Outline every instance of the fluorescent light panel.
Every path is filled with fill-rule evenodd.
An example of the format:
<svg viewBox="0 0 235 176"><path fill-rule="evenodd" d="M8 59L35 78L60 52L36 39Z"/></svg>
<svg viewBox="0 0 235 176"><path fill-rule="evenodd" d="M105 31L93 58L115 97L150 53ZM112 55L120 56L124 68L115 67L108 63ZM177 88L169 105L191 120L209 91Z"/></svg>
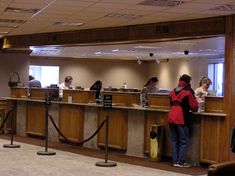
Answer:
<svg viewBox="0 0 235 176"><path fill-rule="evenodd" d="M36 13L40 11L40 9L32 9L34 8L28 9L24 8L12 7L8 7L4 10L7 12L23 13Z"/></svg>

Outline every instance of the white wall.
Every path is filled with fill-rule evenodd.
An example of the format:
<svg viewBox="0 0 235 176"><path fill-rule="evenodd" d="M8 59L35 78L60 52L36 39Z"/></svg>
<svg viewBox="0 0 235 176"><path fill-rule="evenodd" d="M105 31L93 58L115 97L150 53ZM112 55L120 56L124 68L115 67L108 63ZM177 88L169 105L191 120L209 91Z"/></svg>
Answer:
<svg viewBox="0 0 235 176"><path fill-rule="evenodd" d="M123 82L126 82L129 88L142 88L147 78L147 64L141 63L143 64L139 65L135 62L100 61L76 61L68 59L69 60L63 59L58 59L34 58L32 57L30 61L30 65L55 65L60 66L60 82L63 82L64 77L67 75L71 75L73 78L73 82L74 86L90 87L95 81L99 79L103 82L103 87L111 86L118 88L122 86Z"/></svg>
<svg viewBox="0 0 235 176"><path fill-rule="evenodd" d="M199 58L191 58L189 59L172 59L167 62L162 63L158 64L154 62L153 63L149 63L147 67L148 71L148 76L157 76L159 79L159 86L163 88L167 88L171 90L172 89L177 86L177 85L180 75L187 74L191 76L192 78L191 84L193 89L195 89L198 87L199 81L202 76L207 76L208 72L208 64L213 62L215 61L211 59Z"/></svg>
<svg viewBox="0 0 235 176"><path fill-rule="evenodd" d="M29 53L0 53L0 83L1 81L0 88L0 97L9 96L10 94L10 89L8 85L9 77L12 71L13 72L14 71L19 73L20 77L20 81L26 85L26 87L28 83L29 57ZM14 76L12 79L14 81L16 80Z"/></svg>
<svg viewBox="0 0 235 176"><path fill-rule="evenodd" d="M134 62L98 61L76 61L69 59L34 58L32 57L30 61L30 65L55 65L60 66L60 82L62 82L65 76L69 75L73 76L74 80L74 85L78 85L84 87L89 87L95 80L100 79L103 83L103 87L111 86L119 88L123 82L127 82L128 88L142 88L149 77L156 76L159 78L159 87L166 88L171 90L177 85L180 75L184 74L188 74L193 77L191 83L193 88L196 89L198 86L199 81L202 76L207 76L208 64L213 63L217 60L208 59L204 58L172 59L168 62L158 64L155 62L138 64Z"/></svg>

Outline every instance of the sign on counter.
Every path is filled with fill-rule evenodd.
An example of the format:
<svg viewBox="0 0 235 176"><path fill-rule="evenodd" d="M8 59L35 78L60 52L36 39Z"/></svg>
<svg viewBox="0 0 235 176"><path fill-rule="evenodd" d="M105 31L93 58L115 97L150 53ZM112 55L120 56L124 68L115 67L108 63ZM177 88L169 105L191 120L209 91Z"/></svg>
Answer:
<svg viewBox="0 0 235 176"><path fill-rule="evenodd" d="M103 102L103 108L106 109L111 109L112 107L112 95L104 95Z"/></svg>

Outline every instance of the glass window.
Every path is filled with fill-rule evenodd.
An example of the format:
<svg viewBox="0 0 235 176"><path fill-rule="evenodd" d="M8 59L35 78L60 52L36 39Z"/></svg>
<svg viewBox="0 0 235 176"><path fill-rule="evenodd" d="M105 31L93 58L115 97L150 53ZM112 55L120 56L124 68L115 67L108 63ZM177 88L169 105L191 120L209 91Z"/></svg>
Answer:
<svg viewBox="0 0 235 176"><path fill-rule="evenodd" d="M208 65L208 77L212 80L212 84L209 88L209 90L216 91L216 95L219 96L223 96L223 80L224 82L223 78L224 68L224 63L220 62L222 63L213 63Z"/></svg>
<svg viewBox="0 0 235 176"><path fill-rule="evenodd" d="M29 71L29 75L31 75L35 77L35 79L40 81L42 86L42 87L46 87L51 85L52 84L59 84L59 66L40 66L30 65Z"/></svg>

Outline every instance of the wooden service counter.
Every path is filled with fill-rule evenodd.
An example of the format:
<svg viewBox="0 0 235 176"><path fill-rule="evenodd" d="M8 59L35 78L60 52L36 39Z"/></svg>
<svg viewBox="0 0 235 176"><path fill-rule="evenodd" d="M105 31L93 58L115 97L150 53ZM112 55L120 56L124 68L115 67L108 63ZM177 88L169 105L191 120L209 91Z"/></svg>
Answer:
<svg viewBox="0 0 235 176"><path fill-rule="evenodd" d="M109 138L109 147L115 148L118 149L125 150L127 149L128 131L128 110L126 109L114 109L107 111L102 110L104 109L100 109L99 112L98 121L98 125L99 123L100 125L107 115L109 116L109 129L110 133ZM104 91L103 93L102 91L102 96L107 95L112 95L112 100L113 106L133 107L134 104L139 104L139 101L140 93L130 92L110 91ZM98 133L98 146L104 146L105 140L105 130L103 127L100 133Z"/></svg>
<svg viewBox="0 0 235 176"><path fill-rule="evenodd" d="M53 101L49 108L49 112L53 117L64 135L74 141L80 141L91 136L108 114L110 118L109 133L109 147L121 150L127 155L133 156L142 157L149 153L149 134L151 126L155 124L163 126L163 156L171 156L167 119L167 115L169 111L169 97L165 94L149 94L148 107L143 107L139 105L139 92L102 91L102 96L107 95L112 95L113 101L113 109L104 112L102 105L95 103L95 91L65 90L62 101ZM205 112L192 113L192 121L188 159L196 163L202 162L207 163L214 163L218 162L218 153L223 152L219 142L223 137L223 129L220 127L227 115L223 113L223 97L207 97L205 105ZM17 103L17 131L18 135L32 134L37 135L43 135L45 111L45 104L44 100L33 99L32 97L24 98L8 97L6 99ZM104 126L96 137L82 146L92 148L97 148L104 145ZM49 124L49 140L56 141L60 138L52 125ZM68 96L72 96L72 103L70 99L68 103Z"/></svg>
<svg viewBox="0 0 235 176"><path fill-rule="evenodd" d="M83 140L84 122L84 107L82 106L77 106L72 103L82 103L86 104L91 103L95 103L96 101L96 91L75 90L67 89L69 90L63 90L63 95L62 102L69 102L66 104L60 104L59 111L59 128L62 133L69 139L76 142L78 141L82 141ZM63 137L59 139L63 140Z"/></svg>

